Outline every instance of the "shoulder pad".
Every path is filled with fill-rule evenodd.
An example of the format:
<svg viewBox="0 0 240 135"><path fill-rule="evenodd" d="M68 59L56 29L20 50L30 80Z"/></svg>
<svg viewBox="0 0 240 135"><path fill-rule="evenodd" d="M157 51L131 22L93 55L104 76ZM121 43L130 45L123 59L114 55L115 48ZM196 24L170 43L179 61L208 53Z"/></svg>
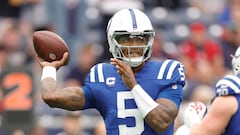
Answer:
<svg viewBox="0 0 240 135"><path fill-rule="evenodd" d="M183 64L178 61L174 60L173 60L168 59L164 61L160 67L158 74L157 79L165 80L169 80L174 82L178 81L183 82L185 82L185 69Z"/></svg>
<svg viewBox="0 0 240 135"><path fill-rule="evenodd" d="M116 71L115 67L113 65L106 63L100 63L98 64L97 64L91 68L89 73L86 79L86 82L95 83L103 83L105 82L107 77L109 77L110 74L115 74L113 75L117 74Z"/></svg>
<svg viewBox="0 0 240 135"><path fill-rule="evenodd" d="M228 75L226 76L222 79L217 82L216 87L216 96L232 95L240 94L240 78L236 76L232 75Z"/></svg>
<svg viewBox="0 0 240 135"><path fill-rule="evenodd" d="M103 66L105 64L101 63L99 64L98 64L94 66L90 69L90 73L89 73L87 78L86 81L91 82L104 82L104 79Z"/></svg>

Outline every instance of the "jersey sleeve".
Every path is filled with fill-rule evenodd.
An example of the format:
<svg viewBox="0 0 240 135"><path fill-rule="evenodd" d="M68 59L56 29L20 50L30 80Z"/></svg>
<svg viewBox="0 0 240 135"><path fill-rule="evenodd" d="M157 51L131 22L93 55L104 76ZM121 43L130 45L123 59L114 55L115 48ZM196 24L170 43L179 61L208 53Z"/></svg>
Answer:
<svg viewBox="0 0 240 135"><path fill-rule="evenodd" d="M85 104L83 108L82 109L94 108L95 105L95 101L94 96L90 87L86 85L84 86L83 87L84 94L85 100Z"/></svg>
<svg viewBox="0 0 240 135"><path fill-rule="evenodd" d="M161 81L158 82L160 82L164 85L168 85L177 84L182 85L183 88L185 84L185 70L184 66L181 62L174 60L167 59L169 60L165 60L160 67L158 73L157 79Z"/></svg>
<svg viewBox="0 0 240 135"><path fill-rule="evenodd" d="M185 85L185 78L186 80L185 75L185 69L183 64L177 61L174 61L173 64L176 63L177 63L177 64L173 71L172 78L171 76L172 83L182 85L183 88Z"/></svg>
<svg viewBox="0 0 240 135"><path fill-rule="evenodd" d="M158 98L165 98L170 100L174 102L177 106L179 108L180 105L182 101L182 87L183 89L182 85L176 84L165 88L158 96Z"/></svg>
<svg viewBox="0 0 240 135"><path fill-rule="evenodd" d="M114 66L109 66L109 64L103 63L99 63L91 68L89 73L86 78L84 87L83 87L85 99L85 104L84 109L89 108L97 108L105 103L101 102L106 100L102 99L106 95L102 94L106 92L101 92L105 89L107 84L109 86L111 83L112 82L108 80L110 79L106 79L107 77L107 73L108 73L112 71L112 68L110 68ZM106 73L106 70L107 71L109 72Z"/></svg>
<svg viewBox="0 0 240 135"><path fill-rule="evenodd" d="M103 74L100 69L102 69L103 64L98 64L94 66L90 69L90 70L89 74L87 76L85 82L85 86L84 84L83 88L85 99L85 105L83 109L92 108L94 108L96 106L96 102L95 97L93 92L95 92L92 90L97 89L96 87L96 85L97 87L99 82L103 82L102 74Z"/></svg>
<svg viewBox="0 0 240 135"><path fill-rule="evenodd" d="M165 81L163 89L159 95L158 98L166 98L173 101L179 108L179 106L182 100L182 90L185 85L185 70L184 66L181 62L174 60L165 60L160 68L160 70L158 76L159 81Z"/></svg>
<svg viewBox="0 0 240 135"><path fill-rule="evenodd" d="M215 89L216 96L234 95L240 94L240 78L237 76L232 75L228 75L226 76L222 79L217 82Z"/></svg>

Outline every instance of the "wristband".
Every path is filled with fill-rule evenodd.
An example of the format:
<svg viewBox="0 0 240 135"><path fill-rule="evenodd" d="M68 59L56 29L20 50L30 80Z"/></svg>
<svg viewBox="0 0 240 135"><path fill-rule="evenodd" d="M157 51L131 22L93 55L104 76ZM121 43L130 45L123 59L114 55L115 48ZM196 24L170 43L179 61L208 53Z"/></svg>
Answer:
<svg viewBox="0 0 240 135"><path fill-rule="evenodd" d="M56 68L52 66L44 66L42 71L42 75L41 80L42 80L49 77L54 79L55 81L56 79Z"/></svg>
<svg viewBox="0 0 240 135"><path fill-rule="evenodd" d="M144 90L139 84L138 84L134 86L131 91L135 100L136 103L138 107L144 118L146 117L146 115L156 107L158 106L158 102L157 104Z"/></svg>

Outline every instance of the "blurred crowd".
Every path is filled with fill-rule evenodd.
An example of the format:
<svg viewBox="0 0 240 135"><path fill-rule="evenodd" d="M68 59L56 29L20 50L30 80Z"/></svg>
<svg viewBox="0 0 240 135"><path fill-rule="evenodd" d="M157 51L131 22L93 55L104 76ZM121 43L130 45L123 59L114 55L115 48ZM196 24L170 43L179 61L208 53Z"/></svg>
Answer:
<svg viewBox="0 0 240 135"><path fill-rule="evenodd" d="M91 110L72 112L50 108L42 101L39 86L41 70L35 58L35 54L32 41L32 35L34 31L43 30L49 30L57 33L65 40L69 47L70 51L70 62L68 66L61 68L57 74L61 86L83 86L85 78L90 69L95 63L102 62L107 62L111 56L108 50L106 32L107 22L113 13L122 8L137 8L142 10L149 16L152 21L156 31L156 37L153 50L152 59L159 60L163 60L169 58L177 59L185 65L187 82L183 94L183 103L181 108L184 108L185 103L196 100L209 104L214 96L214 89L216 81L224 75L231 72L231 54L233 54L240 43L240 0L123 0L0 0L0 101L1 124L0 135L99 135L104 134L104 125L100 116L96 110ZM31 91L15 89L23 83L11 77L13 71L17 75L21 72L27 73L32 80ZM27 127L17 125L11 126L12 116L16 115L16 121L20 116L26 117L28 116L16 113L9 113L15 111L20 113L25 111L32 114L30 123ZM31 100L31 104L23 104L25 101L19 97L15 98L11 98L14 92L23 93L27 101ZM182 124L182 113L181 109L179 115L176 120L176 128ZM10 105L10 102L16 102L17 105ZM11 115L11 119L7 117Z"/></svg>

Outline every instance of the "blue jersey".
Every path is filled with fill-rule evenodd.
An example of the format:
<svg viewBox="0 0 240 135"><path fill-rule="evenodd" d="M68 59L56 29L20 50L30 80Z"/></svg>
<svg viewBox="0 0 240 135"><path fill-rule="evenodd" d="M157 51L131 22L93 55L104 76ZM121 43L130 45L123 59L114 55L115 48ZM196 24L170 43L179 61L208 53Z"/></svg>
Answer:
<svg viewBox="0 0 240 135"><path fill-rule="evenodd" d="M136 104L132 94L130 90L124 84L121 78L117 73L116 67L110 64L106 64L101 63L94 66L91 70L86 80L86 84L83 88L85 97L85 105L83 109L92 108L96 108L100 113L102 115L106 125L107 135L172 135L174 126L173 123L164 133L157 133L145 122L143 117ZM180 62L173 60L167 60L163 62L149 61L145 65L143 69L135 75L135 77L139 85L155 100L158 98L164 98L168 99L172 101L179 107L182 100L182 89L185 84L185 71L183 66Z"/></svg>
<svg viewBox="0 0 240 135"><path fill-rule="evenodd" d="M237 76L232 75L228 75L226 76L222 79L217 82L216 87L216 96L231 95L236 95L240 94L240 78Z"/></svg>
<svg viewBox="0 0 240 135"><path fill-rule="evenodd" d="M237 76L232 75L228 75L223 78L224 79L219 80L217 84L216 85L216 96L225 96L230 95L235 96L236 99L238 103L238 107L240 104L240 78ZM225 130L225 134L228 135L240 135L240 128L237 126L239 126L240 116L240 108L239 106L236 112L232 117L229 122Z"/></svg>

